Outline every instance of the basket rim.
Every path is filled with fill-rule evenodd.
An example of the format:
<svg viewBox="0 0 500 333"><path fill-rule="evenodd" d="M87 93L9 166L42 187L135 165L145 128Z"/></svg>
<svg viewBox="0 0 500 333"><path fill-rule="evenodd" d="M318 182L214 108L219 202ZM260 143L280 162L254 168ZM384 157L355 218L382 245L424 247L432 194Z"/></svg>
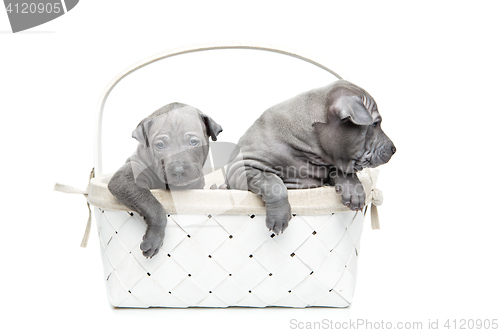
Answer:
<svg viewBox="0 0 500 333"><path fill-rule="evenodd" d="M226 214L235 215L246 214L265 215L265 206L260 196L248 191L236 190L225 190L197 189L178 191L169 191L161 189L154 189L150 191L162 205L168 214ZM332 186L325 186L317 188L294 190L288 190L288 198L291 206L292 214L305 215L322 215L351 210L341 203L340 197ZM87 201L94 206L106 210L131 211L127 207L120 203L107 188L107 184L112 175L108 174L92 178L87 189L88 196ZM370 176L370 171L366 170L358 173L358 177L363 185L366 196L366 205L372 202L374 185Z"/></svg>

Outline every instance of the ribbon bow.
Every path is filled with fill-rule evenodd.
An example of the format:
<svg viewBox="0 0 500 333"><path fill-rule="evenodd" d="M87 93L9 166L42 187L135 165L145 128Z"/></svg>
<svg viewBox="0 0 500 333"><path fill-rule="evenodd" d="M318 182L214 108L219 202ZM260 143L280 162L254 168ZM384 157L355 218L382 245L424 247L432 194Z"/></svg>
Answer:
<svg viewBox="0 0 500 333"><path fill-rule="evenodd" d="M87 190L85 191L75 188L71 186L56 183L54 187L55 191L72 194L83 194L87 201L87 206L89 211L89 215L84 235L80 245L82 247L87 247L89 237L91 228L92 213L91 210L90 205L87 199L88 195ZM95 177L94 169L92 169L89 178L89 186L91 179Z"/></svg>
<svg viewBox="0 0 500 333"><path fill-rule="evenodd" d="M379 174L379 169L371 169L368 173L372 184L371 193L372 197L371 202L371 225L372 229L376 230L380 229L380 224L378 212L378 206L382 205L383 201L383 195L382 191L376 188L376 184Z"/></svg>

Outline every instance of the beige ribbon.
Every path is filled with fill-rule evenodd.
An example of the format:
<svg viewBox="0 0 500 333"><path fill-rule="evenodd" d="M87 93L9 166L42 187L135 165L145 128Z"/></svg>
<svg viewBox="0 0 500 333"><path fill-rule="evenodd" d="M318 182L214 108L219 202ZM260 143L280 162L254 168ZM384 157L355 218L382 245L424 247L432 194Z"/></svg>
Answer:
<svg viewBox="0 0 500 333"><path fill-rule="evenodd" d="M379 170L375 169L371 169L367 172L369 176L372 184L371 195L371 228L376 230L380 229L380 222L378 212L378 206L382 205L383 201L383 192L375 187L379 174ZM78 189L74 187L62 184L56 183L53 190L64 193L73 194L80 194L84 195L87 201L87 206L89 214L83 238L80 245L82 247L87 247L89 237L91 228L91 224L92 214L89 202L88 201L88 189L90 185L90 180L95 177L94 169L92 170L89 177L89 184L85 191Z"/></svg>
<svg viewBox="0 0 500 333"><path fill-rule="evenodd" d="M82 240L80 246L84 248L87 247L89 236L90 235L92 215L90 205L87 199L88 195L88 190L84 191L67 185L56 183L53 190L64 193L75 194L83 194L87 201L87 205L89 214L84 235ZM90 180L95 177L94 169L92 169L89 178L89 186L90 184Z"/></svg>
<svg viewBox="0 0 500 333"><path fill-rule="evenodd" d="M372 229L376 230L380 230L380 222L378 212L378 206L382 205L383 201L383 194L381 190L375 188L376 184L379 174L379 169L370 169L369 176L371 180L372 184L371 195L372 193L371 206L371 225Z"/></svg>

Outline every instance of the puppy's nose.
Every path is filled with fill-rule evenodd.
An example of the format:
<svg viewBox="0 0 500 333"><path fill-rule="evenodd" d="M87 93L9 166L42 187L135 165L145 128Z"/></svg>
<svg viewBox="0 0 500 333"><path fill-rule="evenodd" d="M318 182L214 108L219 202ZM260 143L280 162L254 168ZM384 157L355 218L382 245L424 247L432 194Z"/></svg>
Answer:
<svg viewBox="0 0 500 333"><path fill-rule="evenodd" d="M391 148L392 154L395 154L396 152L396 148L393 144Z"/></svg>
<svg viewBox="0 0 500 333"><path fill-rule="evenodd" d="M180 178L186 174L186 169L181 165L176 165L171 171L172 175L177 178Z"/></svg>

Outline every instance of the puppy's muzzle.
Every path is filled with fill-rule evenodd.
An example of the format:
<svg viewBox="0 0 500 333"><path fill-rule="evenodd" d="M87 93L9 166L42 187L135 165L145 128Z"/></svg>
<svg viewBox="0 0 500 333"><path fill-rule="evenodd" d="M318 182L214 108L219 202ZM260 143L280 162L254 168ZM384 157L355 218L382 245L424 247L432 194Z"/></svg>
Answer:
<svg viewBox="0 0 500 333"><path fill-rule="evenodd" d="M387 163L396 152L396 148L392 142L387 143L389 144L384 145L383 149L381 151L381 158L384 163Z"/></svg>
<svg viewBox="0 0 500 333"><path fill-rule="evenodd" d="M162 161L163 172L165 178L169 184L180 186L187 185L196 181L200 178L201 174L200 170L195 164L183 161L177 161L166 164Z"/></svg>
<svg viewBox="0 0 500 333"><path fill-rule="evenodd" d="M172 163L169 167L169 174L173 176L174 179L180 179L186 176L188 165L185 163Z"/></svg>

